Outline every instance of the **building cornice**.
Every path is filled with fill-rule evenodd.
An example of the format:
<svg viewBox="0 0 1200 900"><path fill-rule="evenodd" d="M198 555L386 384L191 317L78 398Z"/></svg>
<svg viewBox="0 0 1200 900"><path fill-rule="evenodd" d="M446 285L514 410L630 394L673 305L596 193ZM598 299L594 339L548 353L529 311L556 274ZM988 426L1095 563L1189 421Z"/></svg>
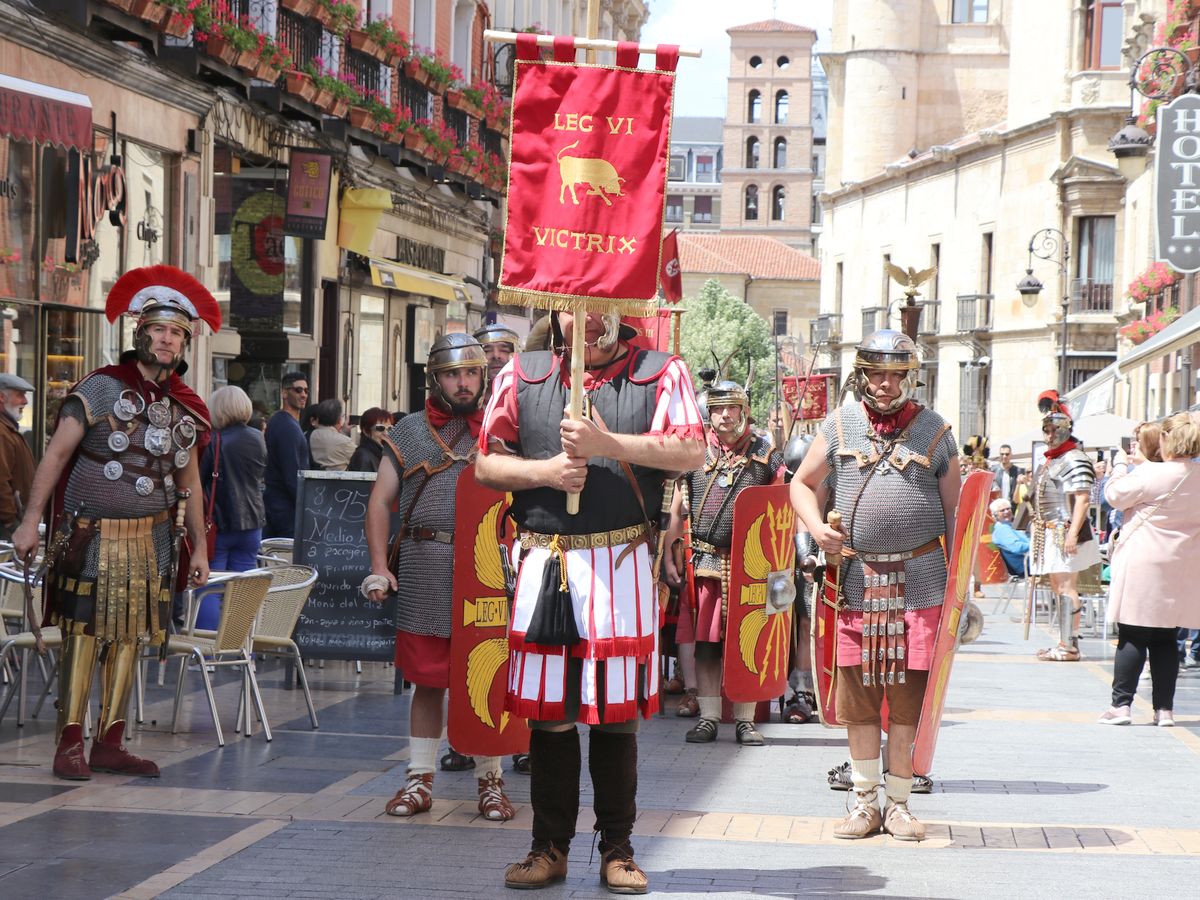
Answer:
<svg viewBox="0 0 1200 900"><path fill-rule="evenodd" d="M1054 137L1053 127L1064 119L1104 118L1128 115L1126 106L1088 106L1053 112L1045 117L1009 130L1002 130L998 128L983 129L971 135L973 139L960 144L936 145L911 161L899 160L886 164L881 172L860 181L844 182L838 190L822 194L821 201L826 204L834 204L855 194L867 194L891 188L908 180L918 172L922 178L931 173L926 170L936 167L950 168L961 163L965 158L980 155L980 151L996 152L996 148L1004 148L1028 139L1042 131L1047 131L1046 137Z"/></svg>
<svg viewBox="0 0 1200 900"><path fill-rule="evenodd" d="M124 88L161 101L195 115L204 115L213 106L215 95L211 89L198 80L184 78L156 64L141 51L115 44L90 33L70 28L47 17L34 7L19 8L7 3L0 3L0 32L5 40L30 49L86 76L99 78ZM86 83L74 88L86 93Z"/></svg>

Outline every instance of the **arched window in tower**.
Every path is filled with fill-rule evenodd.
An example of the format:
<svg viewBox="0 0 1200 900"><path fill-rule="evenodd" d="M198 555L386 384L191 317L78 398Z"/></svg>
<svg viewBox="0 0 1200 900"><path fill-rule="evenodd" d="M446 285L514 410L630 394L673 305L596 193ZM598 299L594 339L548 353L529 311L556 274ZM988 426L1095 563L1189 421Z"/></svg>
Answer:
<svg viewBox="0 0 1200 900"><path fill-rule="evenodd" d="M775 93L774 120L776 124L786 124L788 117L789 96L787 90L780 90Z"/></svg>
<svg viewBox="0 0 1200 900"><path fill-rule="evenodd" d="M782 169L787 168L787 142L785 138L781 137L777 137L774 141L773 148L773 167L777 169Z"/></svg>
<svg viewBox="0 0 1200 900"><path fill-rule="evenodd" d="M760 142L758 138L752 136L747 139L746 146L746 152L745 167L749 169L754 169L759 167L760 161Z"/></svg>
<svg viewBox="0 0 1200 900"><path fill-rule="evenodd" d="M758 187L754 185L749 185L745 190L744 221L756 221L758 218Z"/></svg>
<svg viewBox="0 0 1200 900"><path fill-rule="evenodd" d="M781 185L777 185L772 189L771 202L771 220L781 222L785 220L785 188Z"/></svg>
<svg viewBox="0 0 1200 900"><path fill-rule="evenodd" d="M756 89L749 91L748 102L748 123L757 123L761 121L762 111L762 94Z"/></svg>

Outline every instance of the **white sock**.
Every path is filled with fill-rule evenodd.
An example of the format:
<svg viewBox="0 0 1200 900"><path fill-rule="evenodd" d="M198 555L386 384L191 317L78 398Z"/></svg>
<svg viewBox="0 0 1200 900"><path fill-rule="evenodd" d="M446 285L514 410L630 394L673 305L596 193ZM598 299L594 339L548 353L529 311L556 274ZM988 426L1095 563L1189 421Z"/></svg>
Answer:
<svg viewBox="0 0 1200 900"><path fill-rule="evenodd" d="M721 718L721 697L697 697L700 711L700 717L714 721L719 722Z"/></svg>
<svg viewBox="0 0 1200 900"><path fill-rule="evenodd" d="M885 791L887 799L895 803L907 802L909 798L913 779L909 777L906 778L892 775L890 773L885 776Z"/></svg>
<svg viewBox="0 0 1200 900"><path fill-rule="evenodd" d="M733 711L733 718L739 722L753 722L755 717L755 712L757 704L754 702L732 703Z"/></svg>
<svg viewBox="0 0 1200 900"><path fill-rule="evenodd" d="M497 756L489 757L474 756L476 764L476 777L481 779L489 775L493 774L497 777L502 777L503 771L501 757Z"/></svg>
<svg viewBox="0 0 1200 900"><path fill-rule="evenodd" d="M851 779L855 791L864 794L874 792L879 784L881 773L880 759L878 757L865 760L851 759Z"/></svg>
<svg viewBox="0 0 1200 900"><path fill-rule="evenodd" d="M412 774L431 774L435 772L437 752L440 744L440 738L431 738L411 737L410 742L410 760L408 772Z"/></svg>

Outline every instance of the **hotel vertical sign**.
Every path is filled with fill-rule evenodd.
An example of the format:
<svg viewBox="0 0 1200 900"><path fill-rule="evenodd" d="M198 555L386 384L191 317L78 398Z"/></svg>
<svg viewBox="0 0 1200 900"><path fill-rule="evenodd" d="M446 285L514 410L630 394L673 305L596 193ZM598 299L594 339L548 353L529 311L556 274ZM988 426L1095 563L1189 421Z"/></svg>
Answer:
<svg viewBox="0 0 1200 900"><path fill-rule="evenodd" d="M1156 172L1156 259L1165 262L1178 272L1194 272L1200 270L1200 95L1186 92L1158 110Z"/></svg>

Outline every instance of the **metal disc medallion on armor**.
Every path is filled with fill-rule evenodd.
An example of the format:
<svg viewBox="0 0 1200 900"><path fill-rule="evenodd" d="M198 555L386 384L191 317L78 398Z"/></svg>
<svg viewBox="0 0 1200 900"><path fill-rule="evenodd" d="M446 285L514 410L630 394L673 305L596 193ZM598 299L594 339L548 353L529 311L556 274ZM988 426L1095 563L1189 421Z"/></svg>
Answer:
<svg viewBox="0 0 1200 900"><path fill-rule="evenodd" d="M163 479L163 485L166 490L172 490L175 486L175 482L173 476L169 474L166 474Z"/></svg>
<svg viewBox="0 0 1200 900"><path fill-rule="evenodd" d="M136 492L142 496L148 496L154 491L154 483L152 479L147 476L139 476L135 482L134 487Z"/></svg>
<svg viewBox="0 0 1200 900"><path fill-rule="evenodd" d="M196 429L194 421L188 416L184 416L174 427L172 431L176 444L185 449L192 447L195 443L196 439Z"/></svg>
<svg viewBox="0 0 1200 900"><path fill-rule="evenodd" d="M186 467L186 466L190 460L190 453L186 449L181 449L176 452L174 456L174 463L176 468L179 469Z"/></svg>
<svg viewBox="0 0 1200 900"><path fill-rule="evenodd" d="M122 431L115 431L110 434L107 442L110 449L114 452L119 453L125 451L129 446L130 442L127 434Z"/></svg>
<svg viewBox="0 0 1200 900"><path fill-rule="evenodd" d="M126 422L132 421L137 416L137 409L132 400L123 396L114 403L113 411L115 416L120 420Z"/></svg>
<svg viewBox="0 0 1200 900"><path fill-rule="evenodd" d="M108 480L115 481L120 479L123 473L123 465L119 462L114 460L106 463L103 470L105 476Z"/></svg>
<svg viewBox="0 0 1200 900"><path fill-rule="evenodd" d="M147 408L147 416L151 424L159 428L164 428L171 422L171 414L169 402L164 399L150 404Z"/></svg>
<svg viewBox="0 0 1200 900"><path fill-rule="evenodd" d="M171 445L171 434L168 429L159 427L151 427L146 430L144 438L144 446L149 453L155 456L162 456L169 452Z"/></svg>
<svg viewBox="0 0 1200 900"><path fill-rule="evenodd" d="M728 488L731 482L728 473L722 473L718 478L717 482L720 487L724 488Z"/></svg>

